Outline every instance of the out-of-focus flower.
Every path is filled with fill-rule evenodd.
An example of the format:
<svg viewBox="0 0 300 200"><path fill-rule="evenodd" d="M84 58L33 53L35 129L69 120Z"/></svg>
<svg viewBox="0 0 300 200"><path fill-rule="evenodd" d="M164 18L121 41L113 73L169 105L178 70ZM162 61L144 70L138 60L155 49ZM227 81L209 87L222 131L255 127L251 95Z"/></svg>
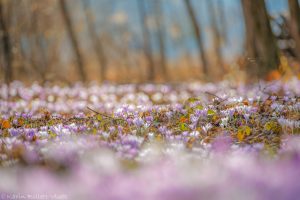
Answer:
<svg viewBox="0 0 300 200"><path fill-rule="evenodd" d="M50 130L57 135L70 135L71 133L71 131L67 128L66 128L61 124L60 124L50 127Z"/></svg>
<svg viewBox="0 0 300 200"><path fill-rule="evenodd" d="M226 151L230 150L230 149L232 142L232 138L228 135L224 134L224 135L219 136L215 138L212 144L212 147L214 151L221 153L225 153Z"/></svg>
<svg viewBox="0 0 300 200"><path fill-rule="evenodd" d="M22 129L13 128L9 128L11 129L8 129L8 133L9 132L11 136L16 136L20 135L23 131Z"/></svg>
<svg viewBox="0 0 300 200"><path fill-rule="evenodd" d="M135 118L133 120L134 125L138 127L142 127L144 124L145 123L143 119L139 117Z"/></svg>

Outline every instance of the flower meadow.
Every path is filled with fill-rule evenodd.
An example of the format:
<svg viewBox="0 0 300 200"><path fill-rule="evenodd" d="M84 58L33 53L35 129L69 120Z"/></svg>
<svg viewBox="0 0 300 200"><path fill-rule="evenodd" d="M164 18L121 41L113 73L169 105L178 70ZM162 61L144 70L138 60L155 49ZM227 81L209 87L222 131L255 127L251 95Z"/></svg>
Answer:
<svg viewBox="0 0 300 200"><path fill-rule="evenodd" d="M16 81L9 86L2 84L0 90L0 199L106 199L110 200L125 199L169 200L190 199L245 199L249 200L272 199L286 199L291 200L300 198L300 80L296 78L286 81L262 82L250 85L234 85L227 82L202 84L197 82L176 84L130 84L118 85L106 83L102 85L92 84L86 85L78 83L71 86L47 84L43 86L36 83L28 86Z"/></svg>

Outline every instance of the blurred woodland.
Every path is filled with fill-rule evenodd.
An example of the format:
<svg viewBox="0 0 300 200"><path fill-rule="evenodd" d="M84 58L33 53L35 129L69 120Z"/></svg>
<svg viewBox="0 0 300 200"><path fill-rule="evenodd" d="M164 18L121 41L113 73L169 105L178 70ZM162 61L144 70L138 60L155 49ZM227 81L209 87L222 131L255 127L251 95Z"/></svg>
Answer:
<svg viewBox="0 0 300 200"><path fill-rule="evenodd" d="M8 83L16 79L25 82L37 81L41 82L54 81L69 83L76 81L95 81L99 82L108 81L121 83L132 82L172 82L188 80L217 81L225 79L237 81L256 81L260 79L272 80L299 74L300 46L300 10L298 0L208 0L204 1L196 0L0 0L0 81Z"/></svg>

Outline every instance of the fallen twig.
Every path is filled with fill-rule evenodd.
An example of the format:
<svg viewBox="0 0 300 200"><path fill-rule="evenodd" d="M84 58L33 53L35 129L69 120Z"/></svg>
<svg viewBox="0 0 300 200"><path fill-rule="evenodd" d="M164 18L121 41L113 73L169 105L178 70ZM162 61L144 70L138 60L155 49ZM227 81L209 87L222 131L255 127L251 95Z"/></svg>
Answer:
<svg viewBox="0 0 300 200"><path fill-rule="evenodd" d="M220 101L221 99L220 103L225 101L229 98L224 99L218 96L217 95L207 91L204 92L204 93L215 97L219 99Z"/></svg>
<svg viewBox="0 0 300 200"><path fill-rule="evenodd" d="M123 121L127 121L125 119L119 118L115 118L105 114L98 112L93 109L89 107L87 107L87 109L97 114L98 115L100 115L104 117L109 118L115 121L119 120Z"/></svg>

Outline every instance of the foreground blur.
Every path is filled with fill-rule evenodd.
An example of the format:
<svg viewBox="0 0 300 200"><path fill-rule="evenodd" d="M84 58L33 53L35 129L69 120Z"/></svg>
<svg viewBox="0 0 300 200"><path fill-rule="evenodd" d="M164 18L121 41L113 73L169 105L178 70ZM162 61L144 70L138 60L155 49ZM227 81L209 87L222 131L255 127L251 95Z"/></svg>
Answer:
<svg viewBox="0 0 300 200"><path fill-rule="evenodd" d="M300 154L300 140L299 136L300 122L299 79L292 79L286 82L279 81L254 85L243 85L235 86L226 82L215 84L185 83L178 85L163 84L123 85L92 85L86 86L79 84L71 86L43 86L36 84L26 86L19 82L14 82L9 86L0 85L0 112L1 116L0 143L0 199L20 198L27 194L27 198L70 199L226 199L296 199L300 194L299 174Z"/></svg>

